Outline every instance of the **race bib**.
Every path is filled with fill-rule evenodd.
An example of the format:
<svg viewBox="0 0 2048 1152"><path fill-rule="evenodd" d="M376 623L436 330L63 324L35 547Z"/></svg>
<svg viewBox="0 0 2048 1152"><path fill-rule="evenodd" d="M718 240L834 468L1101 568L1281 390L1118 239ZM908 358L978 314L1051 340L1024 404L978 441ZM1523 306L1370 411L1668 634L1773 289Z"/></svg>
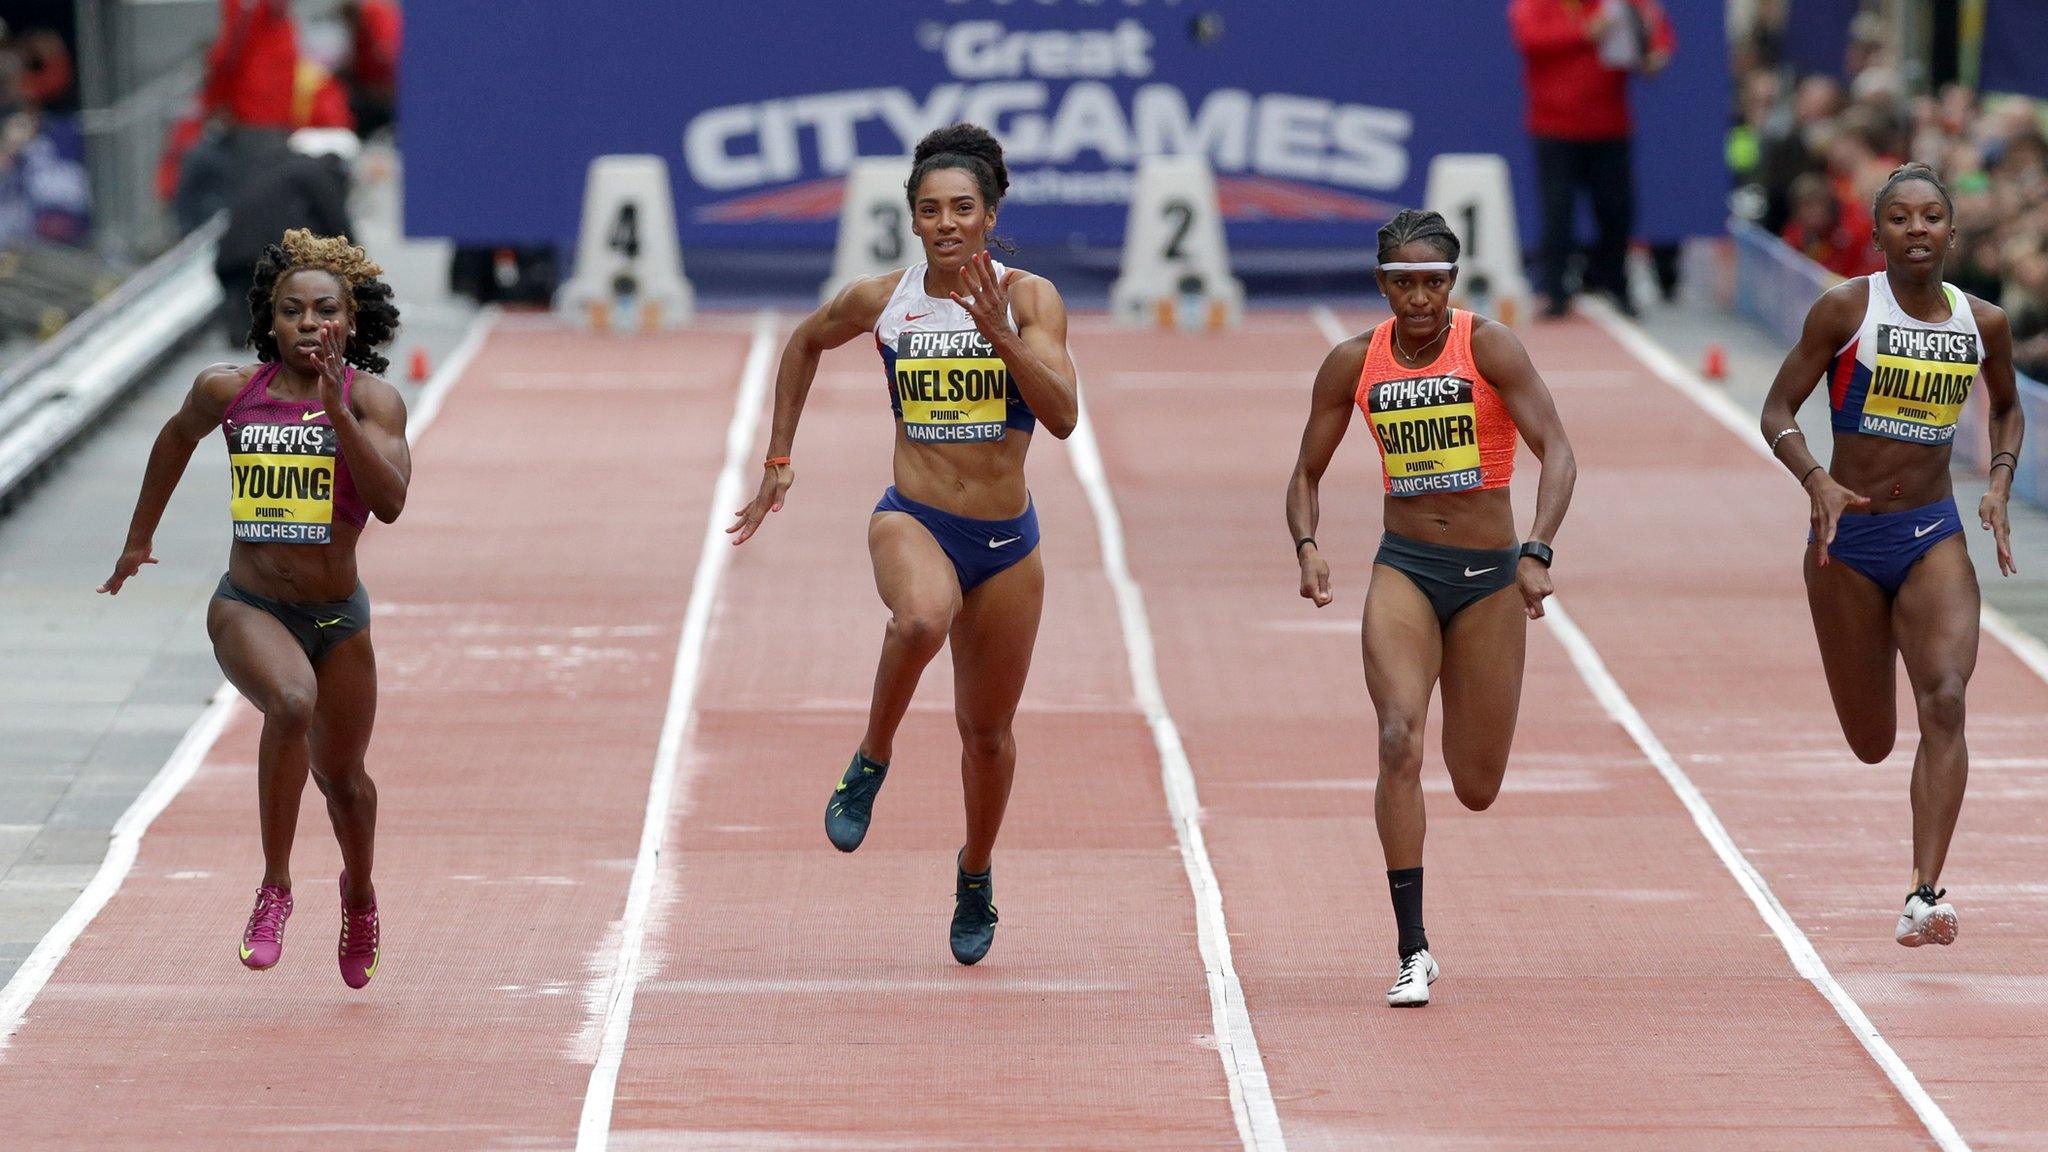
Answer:
<svg viewBox="0 0 2048 1152"><path fill-rule="evenodd" d="M935 443L1000 441L1004 438L1009 380L1007 367L977 330L950 332L904 332L898 336L893 382L906 436L916 442Z"/></svg>
<svg viewBox="0 0 2048 1152"><path fill-rule="evenodd" d="M331 541L335 471L339 453L336 432L329 424L245 424L232 429L230 458L232 486L231 513L235 540L246 542L324 544Z"/></svg>
<svg viewBox="0 0 2048 1152"><path fill-rule="evenodd" d="M1371 386L1369 397L1373 429L1382 449L1384 465L1393 496L1413 496L1427 493L1468 491L1482 487L1481 461L1472 381L1455 376L1433 376L1380 382Z"/></svg>
<svg viewBox="0 0 2048 1152"><path fill-rule="evenodd" d="M1877 324L1875 360L1858 429L1861 433L1914 443L1947 444L1953 440L1959 416L1978 371L1978 343L1970 333Z"/></svg>

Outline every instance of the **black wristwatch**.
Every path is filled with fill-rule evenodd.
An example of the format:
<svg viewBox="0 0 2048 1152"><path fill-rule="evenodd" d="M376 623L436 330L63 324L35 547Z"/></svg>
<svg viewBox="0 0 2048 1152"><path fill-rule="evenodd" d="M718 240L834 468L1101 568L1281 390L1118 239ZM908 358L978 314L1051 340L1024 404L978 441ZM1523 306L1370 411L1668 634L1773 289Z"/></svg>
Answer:
<svg viewBox="0 0 2048 1152"><path fill-rule="evenodd" d="M1547 544L1537 541L1526 541L1519 548L1519 557L1533 558L1547 568L1551 567L1553 556L1553 551Z"/></svg>

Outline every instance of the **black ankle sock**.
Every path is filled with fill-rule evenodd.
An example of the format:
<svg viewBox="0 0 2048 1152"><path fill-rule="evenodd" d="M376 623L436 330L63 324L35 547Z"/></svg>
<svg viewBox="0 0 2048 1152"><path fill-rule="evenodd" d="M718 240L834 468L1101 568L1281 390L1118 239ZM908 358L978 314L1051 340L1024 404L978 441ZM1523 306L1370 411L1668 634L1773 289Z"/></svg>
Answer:
<svg viewBox="0 0 2048 1152"><path fill-rule="evenodd" d="M1403 959L1415 952L1428 948L1422 916L1423 898L1423 867L1391 870L1387 872L1399 936L1398 945L1400 955Z"/></svg>

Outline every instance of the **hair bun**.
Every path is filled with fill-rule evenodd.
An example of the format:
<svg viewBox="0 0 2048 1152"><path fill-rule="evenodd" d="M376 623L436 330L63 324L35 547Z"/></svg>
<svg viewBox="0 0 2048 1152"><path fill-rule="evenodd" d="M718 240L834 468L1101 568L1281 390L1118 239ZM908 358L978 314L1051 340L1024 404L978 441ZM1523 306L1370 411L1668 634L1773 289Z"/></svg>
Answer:
<svg viewBox="0 0 2048 1152"><path fill-rule="evenodd" d="M935 130L924 136L916 145L913 156L913 164L918 165L936 156L947 154L962 155L985 163L993 174L997 199L1006 193L1009 184L1002 146L992 133L980 126L963 122Z"/></svg>

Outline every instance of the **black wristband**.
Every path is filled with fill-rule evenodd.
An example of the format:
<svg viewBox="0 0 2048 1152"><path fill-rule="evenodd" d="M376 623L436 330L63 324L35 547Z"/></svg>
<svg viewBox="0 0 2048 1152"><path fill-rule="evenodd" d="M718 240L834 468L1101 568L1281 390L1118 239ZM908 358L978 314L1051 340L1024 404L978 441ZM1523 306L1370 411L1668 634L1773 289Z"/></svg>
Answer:
<svg viewBox="0 0 2048 1152"><path fill-rule="evenodd" d="M1800 478L1800 482L1803 488L1807 479L1815 471L1822 470L1824 466L1817 463L1804 472Z"/></svg>
<svg viewBox="0 0 2048 1152"><path fill-rule="evenodd" d="M2016 454L2008 451L2003 451L1995 453L1991 460L1995 463L2000 457L2011 457L2016 464L2017 458Z"/></svg>
<svg viewBox="0 0 2048 1152"><path fill-rule="evenodd" d="M1553 550L1547 544L1533 540L1522 543L1518 553L1519 557L1531 558L1536 560L1547 568L1551 567L1553 558Z"/></svg>
<svg viewBox="0 0 2048 1152"><path fill-rule="evenodd" d="M1987 476L1989 471L2001 466L2007 467L2010 471L2016 473L2016 466L2011 462L2000 460L1995 460L1987 470Z"/></svg>
<svg viewBox="0 0 2048 1152"><path fill-rule="evenodd" d="M1296 541L1295 546L1295 550L1298 558L1304 545L1312 544L1316 543L1314 536L1305 536Z"/></svg>

